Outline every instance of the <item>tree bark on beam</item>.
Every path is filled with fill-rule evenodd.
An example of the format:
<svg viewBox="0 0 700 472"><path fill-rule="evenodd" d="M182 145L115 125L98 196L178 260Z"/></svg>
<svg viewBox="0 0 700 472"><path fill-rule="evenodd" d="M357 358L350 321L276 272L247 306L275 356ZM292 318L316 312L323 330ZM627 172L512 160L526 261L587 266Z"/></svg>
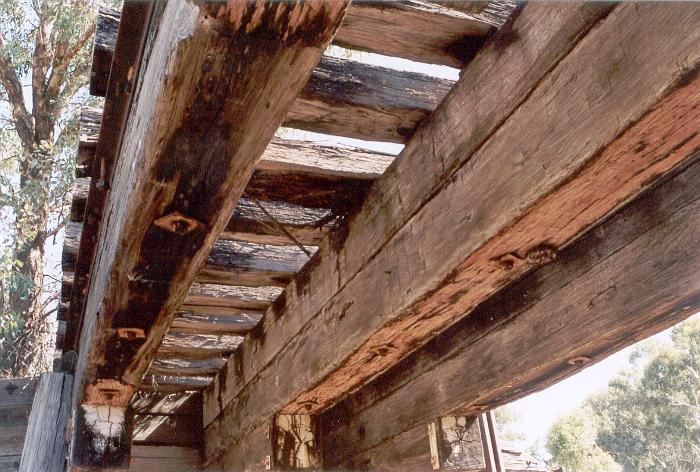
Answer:
<svg viewBox="0 0 700 472"><path fill-rule="evenodd" d="M130 111L118 159L110 176L105 206L85 306L85 320L81 329L76 378L72 457L73 470L128 467L131 416L130 403L165 334L216 239L224 229L257 161L302 89L344 15L348 2L306 2L299 4L233 2L200 6L185 0L165 3L147 51L148 57L138 75L137 96Z"/></svg>
<svg viewBox="0 0 700 472"><path fill-rule="evenodd" d="M624 5L616 6L595 4L526 5L512 24L472 61L455 88L410 142L386 174L376 182L361 209L350 220L345 230L329 238L234 354L205 395L208 458L213 461L229 446L266 421L274 413L319 412L389 367L472 310L493 293L538 266L551 261L564 246L688 158L700 144L697 128L700 80L696 76L700 40L696 26L700 12L696 5ZM499 84L474 90L472 84Z"/></svg>
<svg viewBox="0 0 700 472"><path fill-rule="evenodd" d="M537 270L498 293L475 309L472 314L439 335L391 369L317 418L324 451L324 465L342 465L352 470L370 462L374 470L401 470L401 464L411 464L411 470L430 470L429 450L424 440L426 422L437 416L455 412L473 412L502 405L547 387L601 360L614 352L671 326L696 312L700 304L700 280L697 276L700 215L700 151L690 166L643 195L562 251L558 260ZM406 443L415 446L402 449Z"/></svg>

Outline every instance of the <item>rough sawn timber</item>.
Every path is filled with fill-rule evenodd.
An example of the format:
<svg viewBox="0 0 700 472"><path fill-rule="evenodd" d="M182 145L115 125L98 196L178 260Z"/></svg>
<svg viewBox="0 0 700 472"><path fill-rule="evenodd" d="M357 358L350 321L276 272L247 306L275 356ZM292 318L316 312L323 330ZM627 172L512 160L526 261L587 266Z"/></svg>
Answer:
<svg viewBox="0 0 700 472"><path fill-rule="evenodd" d="M66 427L69 421L72 396L73 376L65 373L42 373L39 379L30 414L19 468L20 472L44 471L49 472L63 472L65 468L65 460L68 450L68 445Z"/></svg>
<svg viewBox="0 0 700 472"><path fill-rule="evenodd" d="M368 140L403 142L412 134L419 122L435 109L452 85L452 81L417 73L370 65L357 61L323 56L300 95L291 107L289 115L285 119L285 126L297 127L307 130ZM98 16L97 31L103 27L103 16ZM111 28L112 17L104 17L107 21L105 26ZM386 37L381 37L382 42L386 42Z"/></svg>
<svg viewBox="0 0 700 472"><path fill-rule="evenodd" d="M306 2L292 6L274 2L217 4L205 9L185 0L165 3L149 47L148 61L139 69L137 82L138 98L134 100L110 182L86 299L76 372L72 459L73 470L127 467L132 419L130 403L165 334L216 239L224 229L257 161L305 84L345 13L347 2Z"/></svg>
<svg viewBox="0 0 700 472"><path fill-rule="evenodd" d="M249 198L241 198L232 215L227 226L220 236L224 239L236 239L261 244L270 244L285 245L290 244L290 237L284 232L291 234L294 239L304 245L317 245L323 238L334 219L330 209L308 208L284 202L274 201L255 201ZM86 178L77 178L72 189L72 201L70 213L70 221L80 222L84 219L90 180Z"/></svg>
<svg viewBox="0 0 700 472"><path fill-rule="evenodd" d="M503 24L515 6L515 2L499 0L488 2L478 2L485 7L474 8L473 2L451 2L452 5L443 5L450 2L410 1L360 1L353 3L333 42L347 48L363 50L423 62L447 65L460 68L471 58L482 44L484 36ZM457 7L459 3L471 4Z"/></svg>
<svg viewBox="0 0 700 472"><path fill-rule="evenodd" d="M538 266L555 258L558 250L690 156L698 148L698 31L695 27L700 11L696 5L621 5L608 15L612 5L588 4L544 5L526 4L505 35L519 38L505 47L498 36L466 68L459 83L370 192L365 203L339 238L330 238L234 354L204 396L207 457L215 462L224 449L235 455L231 444L245 444L243 437L276 412L318 412L389 367L475 307L494 292ZM500 87L471 90L468 85L493 82ZM603 58L591 69L590 57Z"/></svg>
<svg viewBox="0 0 700 472"><path fill-rule="evenodd" d="M296 246L264 245L241 241L220 239L216 241L207 257L204 265L198 274L196 280L201 283L249 286L286 286L293 276L308 260L309 256ZM62 258L62 268L64 272L74 272L79 245L79 239L82 229L82 223L69 222L66 227ZM309 247L305 249L311 253L315 252L315 247Z"/></svg>
<svg viewBox="0 0 700 472"><path fill-rule="evenodd" d="M370 462L374 470L402 470L402 462L408 470L430 470L429 450L425 441L425 421L450 412L473 412L502 405L542 389L623 348L677 323L696 312L700 304L700 280L697 276L700 254L696 249L700 243L700 155L698 151L689 167L639 197L561 252L557 260L534 271L481 304L467 317L437 336L391 369L316 418L326 451L324 466L343 465L353 471Z"/></svg>

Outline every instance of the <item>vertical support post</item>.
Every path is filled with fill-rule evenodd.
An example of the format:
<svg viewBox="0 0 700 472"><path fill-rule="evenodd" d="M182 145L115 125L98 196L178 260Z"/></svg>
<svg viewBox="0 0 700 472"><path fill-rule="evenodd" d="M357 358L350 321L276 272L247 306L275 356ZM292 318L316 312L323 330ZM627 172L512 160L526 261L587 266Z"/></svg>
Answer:
<svg viewBox="0 0 700 472"><path fill-rule="evenodd" d="M483 435L479 422L476 417L462 416L444 416L428 424L428 432L431 454L431 463L433 470L466 470L483 469L487 466L484 454L484 447L482 443Z"/></svg>
<svg viewBox="0 0 700 472"><path fill-rule="evenodd" d="M106 404L78 404L74 410L74 414L71 457L73 461L70 470L74 472L85 470L105 469L112 470L127 470L129 465L133 428L134 413L132 407L128 408Z"/></svg>
<svg viewBox="0 0 700 472"><path fill-rule="evenodd" d="M68 436L66 430L71 408L73 376L65 373L46 373L41 375L33 401L23 448L19 471L24 472L42 471L47 472L64 472L68 449Z"/></svg>
<svg viewBox="0 0 700 472"><path fill-rule="evenodd" d="M479 425L481 430L482 442L484 449L484 453L486 464L485 468L486 472L504 472L503 463L501 456L500 448L498 444L496 430L492 412L488 411L479 415Z"/></svg>
<svg viewBox="0 0 700 472"><path fill-rule="evenodd" d="M320 452L317 447L315 425L311 415L280 414L274 417L271 439L274 459L271 465L276 470L291 470L321 468Z"/></svg>
<svg viewBox="0 0 700 472"><path fill-rule="evenodd" d="M504 472L503 462L502 460L500 447L499 447L497 438L497 434L493 417L493 412L488 410L484 415L488 424L489 432L489 436L493 452L494 460L494 472Z"/></svg>

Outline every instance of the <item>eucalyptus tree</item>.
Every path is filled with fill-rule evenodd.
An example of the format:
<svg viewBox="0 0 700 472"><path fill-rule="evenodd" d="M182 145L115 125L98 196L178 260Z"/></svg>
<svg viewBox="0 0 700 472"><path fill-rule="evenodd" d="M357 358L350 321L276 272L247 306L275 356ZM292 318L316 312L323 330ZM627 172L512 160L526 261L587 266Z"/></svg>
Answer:
<svg viewBox="0 0 700 472"><path fill-rule="evenodd" d="M93 0L0 0L0 223L2 230L0 269L0 374L6 376L25 377L48 369L52 352L48 321L56 303L47 288L51 286L46 267L46 248L61 228L66 202L66 192L72 180L79 104L85 100L96 6Z"/></svg>

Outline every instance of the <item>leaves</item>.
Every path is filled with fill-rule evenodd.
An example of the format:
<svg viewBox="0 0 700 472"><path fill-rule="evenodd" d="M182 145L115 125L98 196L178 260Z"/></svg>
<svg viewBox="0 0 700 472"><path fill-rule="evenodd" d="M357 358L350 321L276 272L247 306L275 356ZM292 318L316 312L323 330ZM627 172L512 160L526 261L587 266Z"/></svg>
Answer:
<svg viewBox="0 0 700 472"><path fill-rule="evenodd" d="M645 342L629 357L633 368L620 374L612 380L604 393L588 399L583 406L557 422L550 430L547 448L557 462L573 470L616 470L595 467L607 467L600 462L604 455L612 459L626 471L656 471L660 470L695 471L700 469L700 317L696 316L676 326L672 331L672 344Z"/></svg>
<svg viewBox="0 0 700 472"><path fill-rule="evenodd" d="M52 354L48 348L53 342L46 339L47 327L46 316L55 300L55 285L44 279L46 242L62 226L68 203L66 197L74 176L74 158L78 132L79 105L87 99L86 87L89 73L96 3L92 0L0 0L0 97L10 106L0 105L0 223L3 227L0 254L0 371L16 376L27 376L46 368Z"/></svg>

